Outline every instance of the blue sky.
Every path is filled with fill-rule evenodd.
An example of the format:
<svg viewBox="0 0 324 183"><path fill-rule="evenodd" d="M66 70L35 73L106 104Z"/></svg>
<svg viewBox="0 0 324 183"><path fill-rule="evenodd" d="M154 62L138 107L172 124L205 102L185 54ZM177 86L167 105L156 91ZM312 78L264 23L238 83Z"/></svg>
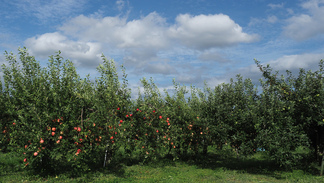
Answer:
<svg viewBox="0 0 324 183"><path fill-rule="evenodd" d="M324 58L324 0L201 0L116 0L112 1L100 0L50 0L46 1L38 0L0 0L0 50L3 54L5 50L16 53L18 47L26 46L31 54L45 66L49 55L53 55L56 51L61 50L63 58L72 60L77 68L79 73L83 78L87 73L93 78L97 76L96 68L101 61L102 52L107 58L116 60L117 65L124 64L128 75L129 87L136 93L140 83L140 79L144 77L148 78L152 77L161 90L172 88L172 78L182 84L202 87L205 80L212 87L224 82L228 82L239 73L246 78L250 78L256 83L262 77L254 62L254 58L258 60L263 64L270 64L274 69L283 73L287 69L296 73L301 68L316 70L320 60ZM5 63L3 55L0 55L0 64Z"/></svg>

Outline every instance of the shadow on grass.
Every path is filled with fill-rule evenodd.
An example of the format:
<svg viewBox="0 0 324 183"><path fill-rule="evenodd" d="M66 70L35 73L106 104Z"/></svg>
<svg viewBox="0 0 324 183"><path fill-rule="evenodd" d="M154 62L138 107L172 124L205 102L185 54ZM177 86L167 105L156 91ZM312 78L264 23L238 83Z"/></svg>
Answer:
<svg viewBox="0 0 324 183"><path fill-rule="evenodd" d="M0 152L0 165L1 169L8 171L22 171L21 167L16 165L18 164L22 161L21 157L16 156L15 153L4 153Z"/></svg>
<svg viewBox="0 0 324 183"><path fill-rule="evenodd" d="M122 158L111 162L106 168L102 168L100 171L114 174L115 176L123 178L127 178L128 177L128 173L125 172L125 168L128 166L140 165L141 166L148 166L154 168L163 168L167 166L174 166L176 165L175 161L172 160L172 157L168 157L167 155L167 157L155 159L137 158Z"/></svg>
<svg viewBox="0 0 324 183"><path fill-rule="evenodd" d="M242 173L245 173L269 176L278 179L284 179L281 174L285 172L292 172L292 170L287 170L277 165L275 161L269 160L265 152L258 152L254 155L249 157L243 157L237 158L232 152L228 151L227 154L225 150L221 153L214 152L204 155L199 155L194 158L196 159L183 159L182 161L189 165L193 165L203 169L222 170L235 170ZM312 175L318 175L318 171L316 168L307 167L299 169Z"/></svg>
<svg viewBox="0 0 324 183"><path fill-rule="evenodd" d="M220 151L210 151L207 155L189 156L183 157L179 160L173 161L173 157L170 156L154 160L150 160L143 158L126 157L113 159L106 167L98 164L91 166L91 170L81 174L73 174L73 170L68 170L55 175L69 178L73 177L75 178L82 177L83 180L91 182L96 175L113 175L117 177L127 179L131 177L132 172L127 172L127 167L132 166L142 165L154 168L163 168L169 166L176 166L178 162L184 163L191 166L195 166L198 168L207 169L211 169L216 171L233 170L243 173L255 174L260 175L264 175L278 179L284 179L281 174L287 171L277 165L274 161L268 160L264 152L259 152L250 157L237 159L231 151L224 150ZM16 164L20 164L21 158L19 157L12 156L12 153L0 153L0 176L10 176L10 174L17 174L17 172L26 171ZM42 177L53 177L53 175L45 174L47 175L39 175ZM315 175L314 171L308 172L309 173ZM303 171L307 173L307 170Z"/></svg>
<svg viewBox="0 0 324 183"><path fill-rule="evenodd" d="M0 152L0 177L13 176L24 171L20 165L22 160L21 157L16 156L15 153L9 152L5 152L7 153Z"/></svg>

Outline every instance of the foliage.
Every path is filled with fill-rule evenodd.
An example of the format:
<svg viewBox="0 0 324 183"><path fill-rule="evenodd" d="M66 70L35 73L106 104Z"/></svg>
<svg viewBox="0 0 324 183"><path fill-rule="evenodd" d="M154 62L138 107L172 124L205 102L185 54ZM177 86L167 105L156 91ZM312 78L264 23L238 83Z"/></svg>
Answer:
<svg viewBox="0 0 324 183"><path fill-rule="evenodd" d="M229 148L238 158L255 154L258 150L263 150L280 165L290 169L299 166L308 166L309 162L318 161L323 154L324 142L323 115L324 103L323 76L323 61L320 62L319 70L315 72L300 70L297 79L287 70L287 78L278 77L278 72L273 74L270 66L262 66L257 60L256 63L266 81L260 80L263 91L259 92L250 79L244 79L239 75L230 81L211 88L206 85L202 90L193 86L189 88L173 81L174 88L171 92L166 90L162 94L152 78L141 80L144 90L139 90L139 96L136 101L131 99L125 68L121 65L122 77L118 77L117 69L113 60L109 60L102 56L102 63L97 68L100 76L91 82L89 75L81 80L72 62L61 57L59 52L49 58L47 67L42 68L33 56L29 55L26 48L19 48L19 60L11 53L6 53L7 65L2 65L3 83L0 79L0 147L2 152L15 151L21 157L21 166L41 174L58 174L67 170L75 175L115 163L133 159L145 162L165 157L173 159L196 159L208 153L208 149L213 146L226 154Z"/></svg>

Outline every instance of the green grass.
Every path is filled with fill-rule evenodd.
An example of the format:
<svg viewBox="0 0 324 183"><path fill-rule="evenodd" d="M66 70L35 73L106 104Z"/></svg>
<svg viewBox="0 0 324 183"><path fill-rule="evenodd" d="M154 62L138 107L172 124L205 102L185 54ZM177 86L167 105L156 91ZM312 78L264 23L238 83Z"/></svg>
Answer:
<svg viewBox="0 0 324 183"><path fill-rule="evenodd" d="M166 159L144 163L135 163L131 165L127 165L127 163L122 163L111 165L108 168L90 172L82 176L72 178L65 174L55 176L43 177L31 174L18 165L21 158L13 155L15 153L0 153L0 182L88 182L174 182L324 182L324 178L319 176L317 171L316 172L300 170L289 171L285 171L276 166L272 161L266 160L261 151L252 157L238 160L228 152L223 154L211 153L206 156L202 156L195 160L190 160L174 161Z"/></svg>

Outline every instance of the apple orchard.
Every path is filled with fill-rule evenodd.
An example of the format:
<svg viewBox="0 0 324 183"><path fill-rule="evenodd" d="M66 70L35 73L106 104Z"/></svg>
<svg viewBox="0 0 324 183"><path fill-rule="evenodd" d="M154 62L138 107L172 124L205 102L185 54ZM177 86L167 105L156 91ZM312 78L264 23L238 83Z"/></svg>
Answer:
<svg viewBox="0 0 324 183"><path fill-rule="evenodd" d="M320 160L323 154L324 140L324 112L323 61L319 61L319 70L314 72L301 69L297 77L288 71L285 76L278 77L278 73L273 73L269 65L263 66L256 60L256 65L260 70L264 79L260 81L261 91L252 83L251 79L244 79L240 75L230 81L211 88L206 85L201 89L192 86L188 89L174 81L174 90L171 94L164 90L162 95L152 79L140 79L144 89L143 93L139 92L137 100L131 98L125 68L121 65L122 78L118 77L117 70L113 60L108 60L103 56L103 63L96 68L100 75L92 82L89 77L80 78L72 62L61 57L59 53L49 58L47 67L42 68L33 56L29 55L26 48L19 48L19 59L11 53L5 53L7 63L2 66L2 76L0 87L0 148L2 152L13 151L21 155L21 166L36 172L50 172L54 174L67 170L78 172L84 172L114 163L129 161L147 161L160 158L182 159L195 157L208 153L208 149L215 148L221 151L225 147L232 148L237 157L253 154L262 149L280 165L291 168Z"/></svg>

